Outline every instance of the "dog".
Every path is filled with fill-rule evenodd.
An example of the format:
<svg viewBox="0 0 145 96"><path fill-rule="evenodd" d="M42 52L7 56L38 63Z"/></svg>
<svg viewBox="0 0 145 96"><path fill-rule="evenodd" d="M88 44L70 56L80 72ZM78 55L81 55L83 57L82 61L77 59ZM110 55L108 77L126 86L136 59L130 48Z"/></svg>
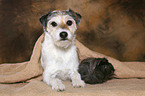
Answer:
<svg viewBox="0 0 145 96"><path fill-rule="evenodd" d="M82 80L86 81L85 82L85 83L92 84L96 84L100 83L99 84L107 81L108 80L109 80L113 78L115 74L114 73L115 70L112 64L108 62L109 61L105 58L88 58L83 60L82 60L79 66L79 70L78 70L81 75Z"/></svg>
<svg viewBox="0 0 145 96"><path fill-rule="evenodd" d="M84 87L85 85L84 81L81 80L81 77L79 73L78 74L79 59L78 61L77 49L75 44L76 32L78 25L81 19L81 15L79 13L72 11L74 10L68 9L70 10L60 11L56 10L54 11L50 11L46 14L41 17L40 20L40 21L43 26L45 37L44 35L44 40L42 43L41 56L40 61L41 59L41 64L44 70L43 75L43 81L47 84L53 87L51 88L57 91L64 91L65 89L65 87L61 80L66 80L68 79L72 81L72 85L75 87Z"/></svg>

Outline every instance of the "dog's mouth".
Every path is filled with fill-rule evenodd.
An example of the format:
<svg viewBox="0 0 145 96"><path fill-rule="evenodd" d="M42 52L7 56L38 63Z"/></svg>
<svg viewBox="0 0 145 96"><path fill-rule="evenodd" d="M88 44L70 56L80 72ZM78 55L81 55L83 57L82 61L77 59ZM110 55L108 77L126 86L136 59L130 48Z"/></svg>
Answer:
<svg viewBox="0 0 145 96"><path fill-rule="evenodd" d="M72 41L68 39L61 39L55 42L55 43L58 47L67 48L72 44Z"/></svg>
<svg viewBox="0 0 145 96"><path fill-rule="evenodd" d="M69 39L67 38L64 38L60 39L60 41L65 41Z"/></svg>
<svg viewBox="0 0 145 96"><path fill-rule="evenodd" d="M67 38L65 39L61 39L59 40L60 42L65 43L71 42L73 41Z"/></svg>

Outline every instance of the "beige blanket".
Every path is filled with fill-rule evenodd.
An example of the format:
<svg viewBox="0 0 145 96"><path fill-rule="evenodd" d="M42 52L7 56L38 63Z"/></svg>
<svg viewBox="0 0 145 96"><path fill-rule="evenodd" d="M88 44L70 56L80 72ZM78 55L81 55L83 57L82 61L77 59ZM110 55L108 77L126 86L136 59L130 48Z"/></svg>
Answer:
<svg viewBox="0 0 145 96"><path fill-rule="evenodd" d="M44 34L42 34L37 41L34 47L32 55L30 59L30 61L20 63L10 64L0 64L0 96L8 96L6 95L15 96L44 96L49 95L49 96L53 95L60 96L72 96L70 95L77 96L89 96L87 95L94 96L98 95L105 96L124 96L122 95L129 96L145 96L145 78L145 67L145 62L121 62L115 59L96 52L92 51L76 40L76 46L78 47L78 51L80 59L80 61L88 57L96 57L96 58L100 57L104 57L108 59L110 63L112 63L115 69L115 74L117 78L135 78L133 79L115 79L102 84L92 85L86 85L86 87L77 89L76 88L72 88L71 83L68 81L64 81L64 82L66 86L66 91L62 92L56 92L54 91L44 83L39 80L42 80L41 74L42 75L43 70L40 64L40 58L41 42L43 42ZM24 83L15 83L17 82L26 82ZM136 79L138 78L142 78L142 79ZM14 83L12 84L9 83Z"/></svg>

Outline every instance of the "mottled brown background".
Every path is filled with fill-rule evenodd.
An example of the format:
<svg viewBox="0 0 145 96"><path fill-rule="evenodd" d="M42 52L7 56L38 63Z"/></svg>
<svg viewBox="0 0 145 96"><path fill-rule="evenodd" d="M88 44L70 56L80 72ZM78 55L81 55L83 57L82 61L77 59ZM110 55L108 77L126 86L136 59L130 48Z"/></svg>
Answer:
<svg viewBox="0 0 145 96"><path fill-rule="evenodd" d="M70 8L76 11L82 15L82 21L81 21L77 35L77 39L91 49L99 52L113 57L122 61L145 61L145 0L0 0L0 63L11 62L20 62L24 61L29 60L36 40L43 32L42 27L39 21L40 16L46 13L50 10L56 10L54 9L65 10Z"/></svg>

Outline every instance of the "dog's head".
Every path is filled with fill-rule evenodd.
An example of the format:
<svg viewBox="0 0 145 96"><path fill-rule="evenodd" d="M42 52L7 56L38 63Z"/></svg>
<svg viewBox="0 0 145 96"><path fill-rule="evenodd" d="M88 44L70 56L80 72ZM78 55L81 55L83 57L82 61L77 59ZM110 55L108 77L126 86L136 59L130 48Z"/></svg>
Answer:
<svg viewBox="0 0 145 96"><path fill-rule="evenodd" d="M44 31L46 34L50 35L54 42L54 44L55 44L59 47L65 48L69 47L72 43L73 42L74 42L76 36L75 32L80 21L81 17L81 15L75 12L70 9L69 10L63 11L52 11L52 12L50 11L46 14L41 17L40 20L41 24L43 25Z"/></svg>

